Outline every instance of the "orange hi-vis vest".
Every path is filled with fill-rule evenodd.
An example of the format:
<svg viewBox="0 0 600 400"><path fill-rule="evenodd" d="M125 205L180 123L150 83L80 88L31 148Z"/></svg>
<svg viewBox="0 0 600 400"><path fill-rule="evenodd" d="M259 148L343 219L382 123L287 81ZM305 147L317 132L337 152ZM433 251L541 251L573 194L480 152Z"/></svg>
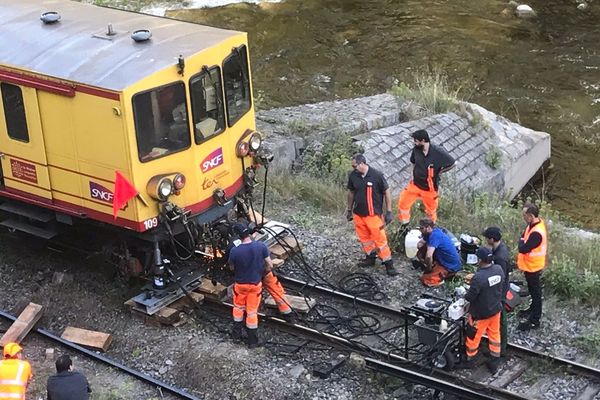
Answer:
<svg viewBox="0 0 600 400"><path fill-rule="evenodd" d="M517 257L517 264L519 269L525 272L536 272L541 270L545 267L547 250L547 230L544 221L540 219L540 222L538 223L532 228L528 225L525 231L523 238L526 243L532 232L538 232L542 238L540 245L529 252L525 254L519 253Z"/></svg>
<svg viewBox="0 0 600 400"><path fill-rule="evenodd" d="M27 384L31 376L31 367L29 362L17 359L5 359L0 361L0 400L25 400L25 396Z"/></svg>

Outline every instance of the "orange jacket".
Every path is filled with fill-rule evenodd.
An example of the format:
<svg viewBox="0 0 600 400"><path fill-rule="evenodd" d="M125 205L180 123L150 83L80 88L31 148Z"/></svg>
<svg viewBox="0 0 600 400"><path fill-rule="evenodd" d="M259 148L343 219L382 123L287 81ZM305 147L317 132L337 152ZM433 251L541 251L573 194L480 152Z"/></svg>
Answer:
<svg viewBox="0 0 600 400"><path fill-rule="evenodd" d="M0 361L0 400L25 400L25 396L27 384L32 375L29 362L17 359L5 359Z"/></svg>
<svg viewBox="0 0 600 400"><path fill-rule="evenodd" d="M517 264L519 269L525 272L536 272L541 270L545 267L547 250L547 231L543 219L532 228L528 225L522 238L527 241L531 233L538 232L542 238L540 245L529 252L525 254L519 253L517 257Z"/></svg>

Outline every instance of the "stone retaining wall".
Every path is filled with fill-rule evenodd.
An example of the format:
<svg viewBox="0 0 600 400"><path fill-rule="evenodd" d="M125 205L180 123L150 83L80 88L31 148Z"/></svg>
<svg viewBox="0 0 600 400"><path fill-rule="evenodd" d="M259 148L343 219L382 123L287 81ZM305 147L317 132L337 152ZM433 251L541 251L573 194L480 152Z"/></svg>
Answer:
<svg viewBox="0 0 600 400"><path fill-rule="evenodd" d="M257 116L259 130L267 134L267 143L275 154L277 167L288 167L304 145L303 138L289 136L291 132L301 133L307 137L317 137L333 132L343 132L353 136L363 146L368 162L385 173L395 196L410 179L412 168L409 159L413 144L410 133L418 129L425 129L429 132L432 142L442 146L457 159L456 168L444 175L445 187L450 180L453 187L471 191L500 193L512 198L521 190L550 156L550 135L523 127L474 104L462 103L456 112L436 115L416 120L402 122L404 106L399 104L391 94L381 94L376 96L282 108L259 112Z"/></svg>

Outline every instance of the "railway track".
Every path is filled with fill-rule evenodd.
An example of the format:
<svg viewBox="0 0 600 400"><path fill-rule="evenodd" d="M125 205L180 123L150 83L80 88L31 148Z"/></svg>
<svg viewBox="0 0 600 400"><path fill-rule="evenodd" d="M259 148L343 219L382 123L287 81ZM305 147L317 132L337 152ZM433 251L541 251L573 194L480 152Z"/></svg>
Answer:
<svg viewBox="0 0 600 400"><path fill-rule="evenodd" d="M425 356L415 360L415 346L395 346L391 337L398 335L416 339L413 322L417 319L409 307L394 308L332 289L280 275L279 279L285 287L311 296L318 303L332 305L345 303L347 307L341 311L347 316L352 310L363 316L366 309L373 315L377 315L381 323L377 328L381 333L377 335L354 335L340 329L327 329L327 323L307 318L296 324L290 324L277 316L261 315L264 321L285 332L331 346L347 352L353 352L363 356L367 367L376 371L431 388L464 399L526 399L539 398L552 391L552 385L570 384L574 386L572 399L591 400L600 392L600 370L595 368L542 352L538 352L510 343L507 357L499 372L492 375L483 364L471 370L460 370L448 371L433 367L431 360L424 351ZM214 306L229 311L230 303L212 300ZM451 326L447 335L456 334ZM395 323L398 328L394 330L389 328Z"/></svg>
<svg viewBox="0 0 600 400"><path fill-rule="evenodd" d="M61 338L41 328L32 330L36 333L64 347L77 352L89 358L101 363L117 369L137 379L155 387L170 393L182 399L195 400L200 400L200 398L179 388L173 386L153 378L150 376L111 359L105 356L89 350L83 347ZM16 317L3 311L0 311L0 317L12 322L16 321Z"/></svg>

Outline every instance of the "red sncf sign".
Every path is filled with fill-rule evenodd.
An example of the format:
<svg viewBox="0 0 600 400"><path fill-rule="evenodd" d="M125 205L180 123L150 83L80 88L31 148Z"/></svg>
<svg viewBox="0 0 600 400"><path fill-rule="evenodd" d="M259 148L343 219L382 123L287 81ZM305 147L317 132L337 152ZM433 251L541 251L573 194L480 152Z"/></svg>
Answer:
<svg viewBox="0 0 600 400"><path fill-rule="evenodd" d="M209 154L200 164L201 171L204 173L209 171L218 166L224 163L224 160L222 148L218 148L218 149Z"/></svg>

